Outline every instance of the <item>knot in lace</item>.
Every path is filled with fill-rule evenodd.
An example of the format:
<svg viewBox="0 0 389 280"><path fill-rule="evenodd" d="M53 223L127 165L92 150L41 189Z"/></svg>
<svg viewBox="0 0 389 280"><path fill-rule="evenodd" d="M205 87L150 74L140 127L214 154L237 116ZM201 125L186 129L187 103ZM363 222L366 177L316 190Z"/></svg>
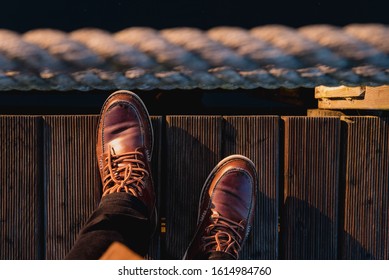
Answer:
<svg viewBox="0 0 389 280"><path fill-rule="evenodd" d="M231 254L237 259L238 259L241 246L242 238L238 231L240 230L244 230L244 226L241 224L222 216L216 211L212 209L212 214L210 218L213 223L206 228L206 236L203 237L204 245L204 250L217 251L225 252Z"/></svg>
<svg viewBox="0 0 389 280"><path fill-rule="evenodd" d="M145 180L149 175L148 171L145 168L145 163L143 159L143 153L139 149L139 148L134 151L121 154L116 154L113 148L111 148L105 161L105 164L103 168L103 174L106 174L103 180L103 196L117 192L124 192L129 193L137 197L142 196L143 190L145 187Z"/></svg>

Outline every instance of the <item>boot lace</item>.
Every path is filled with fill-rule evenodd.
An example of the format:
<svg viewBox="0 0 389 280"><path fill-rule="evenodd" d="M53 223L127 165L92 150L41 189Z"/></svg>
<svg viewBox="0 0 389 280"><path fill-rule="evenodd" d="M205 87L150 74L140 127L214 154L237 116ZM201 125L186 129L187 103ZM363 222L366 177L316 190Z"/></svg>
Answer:
<svg viewBox="0 0 389 280"><path fill-rule="evenodd" d="M241 246L242 238L238 231L240 230L244 230L244 226L240 223L238 223L220 215L217 211L213 210L212 211L211 219L213 223L206 228L206 235L208 236L203 237L205 251L219 251L228 253L232 255L237 259L238 259Z"/></svg>
<svg viewBox="0 0 389 280"><path fill-rule="evenodd" d="M145 169L145 165L143 153L138 148L134 151L120 154L116 154L114 149L111 147L103 169L104 174L106 175L103 180L103 196L117 192L124 192L129 193L137 197L142 196L143 190L145 187L145 180L149 175L148 171Z"/></svg>

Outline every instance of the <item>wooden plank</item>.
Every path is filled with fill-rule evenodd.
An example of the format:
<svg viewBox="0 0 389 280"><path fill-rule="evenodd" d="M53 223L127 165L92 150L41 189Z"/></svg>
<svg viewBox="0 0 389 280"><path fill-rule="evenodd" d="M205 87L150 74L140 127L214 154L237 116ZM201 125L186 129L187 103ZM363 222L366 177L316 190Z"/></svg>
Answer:
<svg viewBox="0 0 389 280"><path fill-rule="evenodd" d="M319 86L315 88L315 98L319 99L320 98L329 98L333 97L336 98L357 97L362 97L365 92L365 87L351 87L343 86L331 87L323 86Z"/></svg>
<svg viewBox="0 0 389 280"><path fill-rule="evenodd" d="M342 258L347 259L389 259L389 176L389 118L369 117L348 117L346 124L347 128L346 182L345 197L345 207L343 235Z"/></svg>
<svg viewBox="0 0 389 280"><path fill-rule="evenodd" d="M45 131L44 135L45 143L45 169L47 219L46 224L46 238L47 242L46 249L47 259L62 259L72 247L79 231L99 203L101 195L101 183L97 167L95 148L96 142L97 115L89 116L45 116ZM159 181L159 173L160 133L161 117L152 117L155 134L155 142L152 168L154 181L158 193ZM151 259L159 257L159 242L158 231L150 247L150 251L147 257Z"/></svg>
<svg viewBox="0 0 389 280"><path fill-rule="evenodd" d="M361 87L351 88L352 90L349 91L350 88L346 87L344 87L335 94L333 93L328 93L327 96L323 93L319 95L317 93L315 98L319 98L318 107L322 109L360 109L383 110L389 110L389 86L379 86L377 87ZM355 91L359 91L360 94L356 96L351 96L353 95L347 93Z"/></svg>
<svg viewBox="0 0 389 280"><path fill-rule="evenodd" d="M221 140L222 118L217 116L167 116L166 131L166 143L163 166L166 166L164 182L167 182L161 190L165 195L165 210L166 234L164 237L164 259L181 259L191 240L195 231L197 220L198 205L201 189L207 177L216 164L221 160Z"/></svg>
<svg viewBox="0 0 389 280"><path fill-rule="evenodd" d="M279 126L280 118L275 116L226 116L225 121L223 140L224 147L222 155L241 154L247 156L255 163L257 169L259 181L259 186L257 198L255 215L251 233L243 248L240 259L278 259L278 240L278 223L279 191Z"/></svg>
<svg viewBox="0 0 389 280"><path fill-rule="evenodd" d="M39 259L44 257L41 250L43 239L41 235L41 217L40 206L43 201L42 195L41 168L41 117L13 116L0 116L0 141L1 145L0 154L0 199L1 203L0 220L0 259Z"/></svg>
<svg viewBox="0 0 389 280"><path fill-rule="evenodd" d="M338 214L339 168L341 126L340 119L336 117L322 117L318 118L304 117L284 117L285 127L284 194L284 203L282 211L281 224L283 239L282 249L284 259L337 259Z"/></svg>
<svg viewBox="0 0 389 280"><path fill-rule="evenodd" d="M159 220L161 213L161 179L160 181L161 173L161 155L162 135L163 117L159 116L151 116L154 134L154 145L153 149L151 169L152 169L152 176L155 190L156 194L158 214L158 224L152 241L150 245L149 252L145 259L160 259L161 257L160 252L161 254L161 229L160 225Z"/></svg>
<svg viewBox="0 0 389 280"><path fill-rule="evenodd" d="M345 114L343 112L334 110L316 109L311 109L307 110L307 116L310 117L320 117L339 116L337 117L345 116Z"/></svg>
<svg viewBox="0 0 389 280"><path fill-rule="evenodd" d="M96 135L96 129L98 116L46 116L44 128L44 147L46 206L46 259L63 259L74 243L79 231L92 212L97 206L100 198L101 190L101 182L98 174L95 151Z"/></svg>

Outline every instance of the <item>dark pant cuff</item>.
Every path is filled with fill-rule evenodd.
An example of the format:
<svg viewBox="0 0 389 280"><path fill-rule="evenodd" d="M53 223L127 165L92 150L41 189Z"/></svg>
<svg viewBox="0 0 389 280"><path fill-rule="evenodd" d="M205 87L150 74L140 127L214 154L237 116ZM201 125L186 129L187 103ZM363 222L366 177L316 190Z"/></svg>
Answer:
<svg viewBox="0 0 389 280"><path fill-rule="evenodd" d="M99 259L112 242L117 241L123 243L141 256L145 256L147 253L154 224L150 221L146 206L136 198L126 193L114 193L103 197L97 209L92 214L84 226L81 230L73 247L64 259Z"/></svg>

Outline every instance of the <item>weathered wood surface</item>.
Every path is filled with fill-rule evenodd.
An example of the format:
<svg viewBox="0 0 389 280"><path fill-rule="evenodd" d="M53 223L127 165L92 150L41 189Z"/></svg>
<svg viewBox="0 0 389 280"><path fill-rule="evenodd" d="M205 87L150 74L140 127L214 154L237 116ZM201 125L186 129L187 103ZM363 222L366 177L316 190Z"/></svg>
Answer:
<svg viewBox="0 0 389 280"><path fill-rule="evenodd" d="M349 117L347 121L346 138L347 151L345 161L346 166L345 171L345 196L344 225L342 235L343 244L342 249L342 258L347 259L389 259L389 118L367 117Z"/></svg>
<svg viewBox="0 0 389 280"><path fill-rule="evenodd" d="M367 86L355 87L348 87L344 86L336 87L328 87L320 86L315 88L315 98L319 99L318 107L322 109L360 109L383 110L389 110L389 85L382 85L384 86L372 87Z"/></svg>
<svg viewBox="0 0 389 280"><path fill-rule="evenodd" d="M389 259L388 249L389 152L388 118L369 117L349 118L327 117L310 118L304 117L283 117L282 122L278 116L157 116L152 118L156 139L152 167L159 200L159 215L166 224L166 233L157 234L147 258L181 259L196 227L198 200L204 181L217 162L229 154L242 153L255 161L259 175L259 188L255 221L252 233L241 255L243 259L277 259L281 258L328 259ZM61 259L71 247L82 225L96 206L99 199L100 182L95 159L95 132L98 116L46 116L42 117L0 116L1 163L0 170L1 186L0 259Z"/></svg>
<svg viewBox="0 0 389 280"><path fill-rule="evenodd" d="M257 169L259 182L256 204L256 209L251 233L245 245L241 254L241 259L279 259L279 253L278 221L279 211L279 179L280 161L279 157L280 143L279 144L280 118L277 116L226 116L223 134L223 156L227 156L233 154L242 154L250 158L255 164Z"/></svg>
<svg viewBox="0 0 389 280"><path fill-rule="evenodd" d="M283 240L282 247L284 258L289 259L337 259L338 231L338 200L339 184L340 132L341 124L339 118L323 117L319 118L301 117L284 117L285 126L284 195L282 219Z"/></svg>
<svg viewBox="0 0 389 280"><path fill-rule="evenodd" d="M41 153L42 149L41 126L41 119L37 117L12 116L6 117L0 117L0 141L1 145L0 158L1 169L0 178L0 201L1 205L0 218L0 259L38 259L42 257L43 251L44 238L42 235L42 214L41 202L43 201L42 182L42 160Z"/></svg>
<svg viewBox="0 0 389 280"><path fill-rule="evenodd" d="M62 259L71 248L81 227L98 204L100 194L99 190L100 182L97 172L95 149L95 141L97 117L93 116L49 116L44 118L44 169L45 213L45 223L46 259Z"/></svg>
<svg viewBox="0 0 389 280"><path fill-rule="evenodd" d="M165 243L163 250L165 253L165 258L172 259L181 259L194 233L197 222L198 204L201 190L206 179L209 173L221 158L222 128L222 117L216 116L211 117L191 116L168 116L166 120L166 146L164 150L164 155L166 162L166 168L164 174L166 183L162 190L165 195L166 228Z"/></svg>
<svg viewBox="0 0 389 280"><path fill-rule="evenodd" d="M154 136L154 141L151 167L152 171L152 176L155 190L157 198L157 208L159 211L157 214L157 219L161 218L162 200L161 183L161 171L162 167L161 158L162 132L163 118L160 116L151 116L152 123ZM158 223L156 231L151 242L149 252L146 258L149 259L161 259L161 251L160 249L161 245L161 241L160 226Z"/></svg>

